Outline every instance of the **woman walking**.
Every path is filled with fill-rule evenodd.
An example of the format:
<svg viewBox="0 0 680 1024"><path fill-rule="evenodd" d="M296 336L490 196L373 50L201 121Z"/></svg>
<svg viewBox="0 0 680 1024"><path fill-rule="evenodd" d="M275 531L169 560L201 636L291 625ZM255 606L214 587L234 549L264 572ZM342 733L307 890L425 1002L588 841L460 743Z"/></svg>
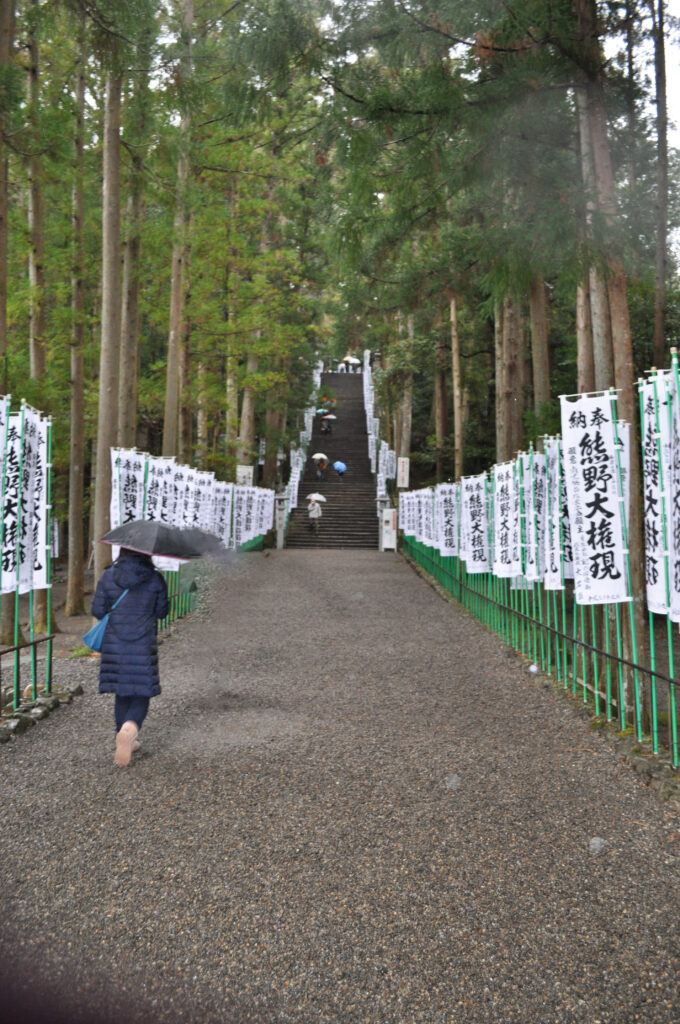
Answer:
<svg viewBox="0 0 680 1024"><path fill-rule="evenodd" d="M99 693L115 693L114 711L116 727L115 763L122 768L129 765L133 751L139 749L138 734L148 711L150 698L160 693L157 645L157 620L165 618L169 610L166 582L154 566L150 556L130 549L121 548L118 559L102 573L97 585L91 609L94 616L99 619L111 611L102 646L99 683Z"/></svg>

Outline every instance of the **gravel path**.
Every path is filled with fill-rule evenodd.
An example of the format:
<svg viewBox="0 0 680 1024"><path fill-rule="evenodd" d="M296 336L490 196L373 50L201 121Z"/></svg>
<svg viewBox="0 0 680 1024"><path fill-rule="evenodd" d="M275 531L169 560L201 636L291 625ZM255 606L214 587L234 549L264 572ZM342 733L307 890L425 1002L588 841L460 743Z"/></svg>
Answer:
<svg viewBox="0 0 680 1024"><path fill-rule="evenodd" d="M680 1019L680 817L662 806L570 705L533 678L497 638L441 597L397 556L375 552L311 550L248 555L216 574L203 612L180 623L162 649L163 696L153 701L140 755L128 770L114 768L111 700L96 694L96 662L57 662L58 680L82 680L86 694L1 749L2 1008L12 1005L13 1021L110 1022L412 1024L515 1024L672 1024Z"/></svg>

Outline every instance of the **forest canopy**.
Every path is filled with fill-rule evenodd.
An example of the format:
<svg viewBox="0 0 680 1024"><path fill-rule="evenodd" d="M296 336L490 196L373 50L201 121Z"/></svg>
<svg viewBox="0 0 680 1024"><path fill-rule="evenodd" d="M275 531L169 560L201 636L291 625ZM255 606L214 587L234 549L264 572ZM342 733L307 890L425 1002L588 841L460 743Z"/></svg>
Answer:
<svg viewBox="0 0 680 1024"><path fill-rule="evenodd" d="M440 1L210 0L0 0L0 367L3 389L54 417L54 500L57 517L69 520L70 609L82 604L82 557L107 526L110 446L135 446L214 471L225 481L263 453L265 487L281 483L279 454L299 431L316 364L372 349L383 433L398 455L409 455L423 484L478 471L557 430L557 395L615 387L634 421L633 382L652 365L665 365L678 336L680 304L675 253L669 241L680 225L678 152L668 146L665 61L679 30L662 0Z"/></svg>

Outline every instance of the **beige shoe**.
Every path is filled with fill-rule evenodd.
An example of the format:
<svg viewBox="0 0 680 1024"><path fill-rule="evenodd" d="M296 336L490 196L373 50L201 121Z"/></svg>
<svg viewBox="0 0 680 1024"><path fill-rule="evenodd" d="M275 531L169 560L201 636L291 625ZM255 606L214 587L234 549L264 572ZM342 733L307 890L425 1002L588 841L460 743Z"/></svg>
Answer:
<svg viewBox="0 0 680 1024"><path fill-rule="evenodd" d="M126 720L117 734L116 739L116 749L114 757L115 763L120 767L127 767L130 763L132 753L135 748L134 743L138 744L137 737L139 730L135 723Z"/></svg>

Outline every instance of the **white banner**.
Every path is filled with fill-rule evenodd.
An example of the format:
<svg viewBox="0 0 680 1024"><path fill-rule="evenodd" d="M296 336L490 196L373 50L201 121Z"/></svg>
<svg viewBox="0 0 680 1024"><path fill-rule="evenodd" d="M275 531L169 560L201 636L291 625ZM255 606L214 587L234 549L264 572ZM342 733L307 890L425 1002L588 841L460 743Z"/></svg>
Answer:
<svg viewBox="0 0 680 1024"><path fill-rule="evenodd" d="M220 538L225 547L229 547L231 540L231 521L233 490L233 484L218 481L215 486L215 499L213 532Z"/></svg>
<svg viewBox="0 0 680 1024"><path fill-rule="evenodd" d="M211 528L213 504L213 493L215 477L213 472L203 471L196 471L196 487L193 525L208 532Z"/></svg>
<svg viewBox="0 0 680 1024"><path fill-rule="evenodd" d="M51 542L48 533L47 487L49 471L48 462L48 420L41 416L38 421L37 432L36 463L35 462L32 520L33 576L33 589L45 589L48 585L48 546Z"/></svg>
<svg viewBox="0 0 680 1024"><path fill-rule="evenodd" d="M620 488L616 457L612 408L613 395L581 396L574 401L561 396L561 410L565 479L571 527L576 601L583 605L613 603L629 600L626 566L627 552L624 548L622 511L623 497Z"/></svg>
<svg viewBox="0 0 680 1024"><path fill-rule="evenodd" d="M396 454L393 449L388 449L385 472L387 479L394 479L396 476L396 467L397 465Z"/></svg>
<svg viewBox="0 0 680 1024"><path fill-rule="evenodd" d="M517 476L517 462L513 461L493 467L493 524L494 528L493 573L500 578L512 578L521 574L522 568L521 560L519 490Z"/></svg>
<svg viewBox="0 0 680 1024"><path fill-rule="evenodd" d="M174 489L173 478L175 467L174 457L157 457L149 456L147 460L147 481L144 511L144 519L172 524L174 513Z"/></svg>
<svg viewBox="0 0 680 1024"><path fill-rule="evenodd" d="M236 485L234 488L233 505L233 514L232 547L237 548L248 541L246 521L247 517L247 507L249 504L249 500L248 496L251 488Z"/></svg>
<svg viewBox="0 0 680 1024"><path fill-rule="evenodd" d="M669 569L668 546L670 521L668 484L671 478L670 428L668 410L667 379L665 374L657 374L640 384L641 406L641 434L643 469L643 511L645 554L645 571L647 602L650 611L661 614L667 614L669 610Z"/></svg>
<svg viewBox="0 0 680 1024"><path fill-rule="evenodd" d="M544 574L543 541L545 530L545 457L539 453L521 453L523 511L524 521L524 555L523 574L528 582L539 582Z"/></svg>
<svg viewBox="0 0 680 1024"><path fill-rule="evenodd" d="M434 547L434 497L433 492L430 488L426 488L419 491L420 507L421 536L418 538L421 542L430 547Z"/></svg>
<svg viewBox="0 0 680 1024"><path fill-rule="evenodd" d="M197 494L197 475L198 471L190 467L186 467L184 475L184 491L181 509L182 520L178 525L191 528L199 526L197 511L199 500Z"/></svg>
<svg viewBox="0 0 680 1024"><path fill-rule="evenodd" d="M384 480L387 475L387 463L389 447L386 441L379 441L378 468L378 474L382 476Z"/></svg>
<svg viewBox="0 0 680 1024"><path fill-rule="evenodd" d="M668 396L670 403L670 445L671 459L669 489L670 494L669 507L669 552L670 618L676 622L680 622L680 396L678 392L678 383L672 371L668 384Z"/></svg>
<svg viewBox="0 0 680 1024"><path fill-rule="evenodd" d="M559 438L547 438L544 445L546 464L545 476L546 494L545 502L546 508L546 517L543 544L544 573L543 582L546 590L564 590L563 575L563 561L561 524L563 483L561 467L561 448Z"/></svg>
<svg viewBox="0 0 680 1024"><path fill-rule="evenodd" d="M487 520L486 473L471 477L462 478L461 557L465 558L467 571L472 574L485 573L489 571L488 529Z"/></svg>
<svg viewBox="0 0 680 1024"><path fill-rule="evenodd" d="M22 454L22 497L19 554L19 592L24 593L38 589L44 589L47 585L47 422L36 411L26 406L24 413Z"/></svg>
<svg viewBox="0 0 680 1024"><path fill-rule="evenodd" d="M110 514L111 529L124 523L144 519L144 509L146 454L133 449L111 449L111 471L112 472Z"/></svg>
<svg viewBox="0 0 680 1024"><path fill-rule="evenodd" d="M459 516L460 484L439 484L435 490L435 540L437 548L442 556L457 556L459 548Z"/></svg>
<svg viewBox="0 0 680 1024"><path fill-rule="evenodd" d="M37 450L37 436L40 416L29 407L25 407L23 414L21 481L21 500L18 557L18 576L19 592L25 594L33 589L33 537L31 521L34 497L35 470Z"/></svg>
<svg viewBox="0 0 680 1024"><path fill-rule="evenodd" d="M5 455L2 569L2 594L15 591L18 583L19 512L21 503L21 484L22 414L16 414L8 416L8 429Z"/></svg>

